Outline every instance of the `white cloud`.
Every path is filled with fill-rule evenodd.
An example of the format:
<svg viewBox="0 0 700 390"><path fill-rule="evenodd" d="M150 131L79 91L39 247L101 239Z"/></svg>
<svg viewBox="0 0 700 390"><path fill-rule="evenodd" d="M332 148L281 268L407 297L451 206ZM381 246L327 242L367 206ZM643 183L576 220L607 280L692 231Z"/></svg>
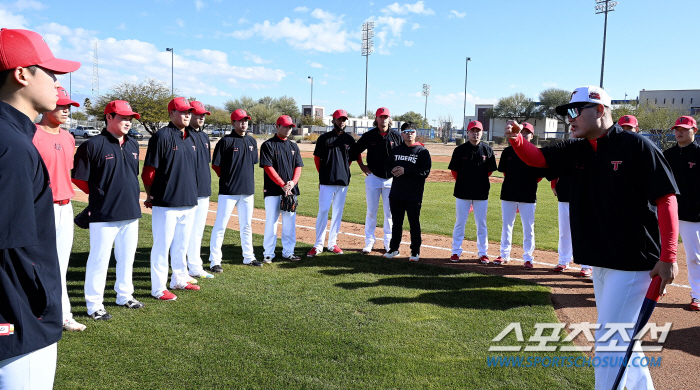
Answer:
<svg viewBox="0 0 700 390"><path fill-rule="evenodd" d="M553 88L557 86L558 85L554 82L546 82L542 84L544 87Z"/></svg>
<svg viewBox="0 0 700 390"><path fill-rule="evenodd" d="M116 29L123 30L127 29L126 28L126 27L125 23L121 23L120 25L116 27Z"/></svg>
<svg viewBox="0 0 700 390"><path fill-rule="evenodd" d="M48 7L39 1L31 0L19 0L10 6L14 9L20 11L27 9L36 10L42 10Z"/></svg>
<svg viewBox="0 0 700 390"><path fill-rule="evenodd" d="M463 12L461 13L455 10L451 10L450 13L449 18L463 18L466 16L466 12Z"/></svg>
<svg viewBox="0 0 700 390"><path fill-rule="evenodd" d="M4 28L8 28L15 29L19 28L22 29L26 28L27 24L27 20L21 15L16 15L6 10L0 9L0 25Z"/></svg>
<svg viewBox="0 0 700 390"><path fill-rule="evenodd" d="M273 62L272 60L267 60L263 59L258 55L256 55L246 51L243 52L244 56L244 60L251 61L257 64L265 64Z"/></svg>
<svg viewBox="0 0 700 390"><path fill-rule="evenodd" d="M309 11L309 9L307 7L303 6L299 6L294 9L294 12L304 12L304 13Z"/></svg>
<svg viewBox="0 0 700 390"><path fill-rule="evenodd" d="M415 97L420 98L422 97L422 93L420 92L416 92L408 94L409 97Z"/></svg>
<svg viewBox="0 0 700 390"><path fill-rule="evenodd" d="M315 62L307 61L307 64L312 67L315 68L323 68L323 65L319 63Z"/></svg>
<svg viewBox="0 0 700 390"><path fill-rule="evenodd" d="M404 45L409 47L413 46L414 42L412 41L405 40L404 43Z"/></svg>
<svg viewBox="0 0 700 390"><path fill-rule="evenodd" d="M352 39L357 35L344 29L344 15L338 16L320 9L315 9L310 15L321 22L315 24L311 23L307 25L300 19L291 20L288 16L274 24L267 20L262 23L256 23L251 29L235 31L228 35L238 39L248 39L254 36L259 36L266 40L278 41L282 39L295 49L304 50L312 50L331 53L336 52L356 51L360 49L360 45Z"/></svg>
<svg viewBox="0 0 700 390"><path fill-rule="evenodd" d="M434 15L434 10L424 7L424 1L418 1L414 4L406 4L401 5L397 2L390 5L382 9L381 12L388 14L398 14L403 15L411 13L421 14L426 15Z"/></svg>
<svg viewBox="0 0 700 390"><path fill-rule="evenodd" d="M372 16L366 20L375 22L375 30L379 30L375 35L375 40L379 40L375 46L378 53L382 55L388 55L392 53L387 48L399 45L397 40L401 37L402 29L406 22L406 19L387 16L376 17ZM389 32L391 32L391 37L389 36Z"/></svg>
<svg viewBox="0 0 700 390"><path fill-rule="evenodd" d="M180 27L184 27L185 25L184 21L178 18L177 20L176 18L176 24Z"/></svg>
<svg viewBox="0 0 700 390"><path fill-rule="evenodd" d="M240 19L239 17L238 24L245 24L249 23L249 20L245 19L247 18L241 17Z"/></svg>
<svg viewBox="0 0 700 390"><path fill-rule="evenodd" d="M200 11L205 5L203 1L199 0L195 0L195 4L197 11Z"/></svg>
<svg viewBox="0 0 700 390"><path fill-rule="evenodd" d="M413 23L411 29L412 30L416 30L420 28L420 25L417 23Z"/></svg>

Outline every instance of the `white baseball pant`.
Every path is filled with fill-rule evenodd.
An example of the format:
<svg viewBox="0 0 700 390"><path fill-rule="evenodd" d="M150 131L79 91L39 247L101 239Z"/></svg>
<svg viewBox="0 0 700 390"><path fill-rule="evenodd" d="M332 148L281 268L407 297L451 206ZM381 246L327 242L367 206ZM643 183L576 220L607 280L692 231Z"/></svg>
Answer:
<svg viewBox="0 0 700 390"><path fill-rule="evenodd" d="M263 247L264 251L263 256L274 258L277 241L277 230L278 220L281 213L282 225L282 230L281 239L283 248L282 253L283 257L288 257L294 254L296 239L296 212L285 212L280 210L281 196L267 196L265 199L265 209L266 215L264 239Z"/></svg>
<svg viewBox="0 0 700 390"><path fill-rule="evenodd" d="M152 293L154 297L158 296L166 287L168 272L168 258L169 254L172 270L170 289L179 286L185 286L190 278L188 273L186 256L192 230L195 211L195 206L179 207L165 207L153 206L152 219L153 246L151 253L151 271Z"/></svg>
<svg viewBox="0 0 700 390"><path fill-rule="evenodd" d="M597 323L601 325L599 329L595 331L595 357L599 357L601 362L607 357L608 361L622 358L629 343L624 340L618 331L611 338L604 342L599 340L607 333L606 324L630 323L635 324L651 280L649 276L649 271L626 271L616 270L600 267L593 267L592 277L598 318ZM654 388L648 367L635 367L631 364L626 370L618 389L639 390L653 390ZM595 390L610 390L619 370L619 366L605 365L601 364L594 368ZM636 358L638 362L645 355L641 352L633 352L629 362ZM620 351L600 351L601 348L612 347L615 342ZM626 330L631 340L633 328Z"/></svg>
<svg viewBox="0 0 700 390"><path fill-rule="evenodd" d="M88 315L104 308L103 302L109 263L113 245L116 262L116 278L114 289L117 294L116 304L122 305L133 298L134 287L132 279L134 258L138 242L138 235L139 219L133 219L124 221L108 222L96 222L90 223L90 253L86 264L85 285L84 290Z"/></svg>
<svg viewBox="0 0 700 390"><path fill-rule="evenodd" d="M65 205L60 205L54 204L54 210L56 237L57 252L61 277L61 285L62 293L61 300L62 304L63 320L68 320L73 318L71 311L71 306L67 291L67 287L66 278L72 246L74 235L74 214L71 202Z"/></svg>
<svg viewBox="0 0 700 390"><path fill-rule="evenodd" d="M49 390L53 389L54 380L57 360L57 342L41 349L22 355L0 361L0 390Z"/></svg>
<svg viewBox="0 0 700 390"><path fill-rule="evenodd" d="M227 225L233 210L236 206L238 212L239 228L243 259L243 263L247 264L251 262L255 259L252 240L252 218L254 207L254 195L219 195L216 220L212 231L210 243L210 267L217 265L221 265L222 259L222 246Z"/></svg>
<svg viewBox="0 0 700 390"><path fill-rule="evenodd" d="M686 255L686 261L688 269L688 280L691 287L691 298L700 299L700 222L691 222L679 220L679 228Z"/></svg>
<svg viewBox="0 0 700 390"><path fill-rule="evenodd" d="M571 234L570 219L569 202L558 202L558 221L559 231L558 252L559 256L558 265L567 265L573 260L573 252ZM585 265L581 265L581 269L588 269L592 266Z"/></svg>
<svg viewBox="0 0 700 390"><path fill-rule="evenodd" d="M506 260L510 259L510 254L512 247L512 233L516 215L519 211L523 229L523 259L526 261L534 261L533 254L535 246L534 225L534 216L536 207L536 203L530 203L506 201L502 201L502 230L500 252L501 257Z"/></svg>
<svg viewBox="0 0 700 390"><path fill-rule="evenodd" d="M328 238L328 248L333 248L337 243L337 238L340 228L345 201L347 194L348 186L330 185L320 185L319 194L319 209L316 222L316 241L314 246L319 253L323 251L326 227L328 223L328 214L332 205L332 215Z"/></svg>
<svg viewBox="0 0 700 390"><path fill-rule="evenodd" d="M196 276L200 275L203 271L203 262L201 258L201 249L202 239L205 227L209 209L209 197L200 197L198 200L198 205L196 206L191 237L187 253L187 259L188 269L190 274Z"/></svg>
<svg viewBox="0 0 700 390"><path fill-rule="evenodd" d="M465 226L469 216L471 207L473 207L477 233L477 245L479 256L487 255L488 246L487 223L488 200L470 200L456 198L456 220L453 231L452 254L457 254L458 256L462 254L462 245L465 233Z"/></svg>
<svg viewBox="0 0 700 390"><path fill-rule="evenodd" d="M369 174L365 179L366 195L367 211L365 225L365 248L372 248L376 240L375 234L377 223L377 215L380 197L382 201L384 219L383 228L383 241L385 249L389 249L391 237L392 221L389 199L393 178L383 179L373 174Z"/></svg>

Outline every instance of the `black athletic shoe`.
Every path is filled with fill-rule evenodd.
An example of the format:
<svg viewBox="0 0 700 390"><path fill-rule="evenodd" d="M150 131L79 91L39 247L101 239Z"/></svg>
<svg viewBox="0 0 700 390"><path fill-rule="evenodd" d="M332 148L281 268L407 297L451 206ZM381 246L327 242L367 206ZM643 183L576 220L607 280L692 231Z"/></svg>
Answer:
<svg viewBox="0 0 700 390"><path fill-rule="evenodd" d="M244 265L252 266L257 267L262 267L263 265L263 263L259 261L255 260L253 260L249 263L244 263Z"/></svg>
<svg viewBox="0 0 700 390"><path fill-rule="evenodd" d="M110 320L112 317L106 310L102 309L96 311L89 316L96 320Z"/></svg>
<svg viewBox="0 0 700 390"><path fill-rule="evenodd" d="M284 259L292 261L300 261L301 259L300 257L294 254L293 254L289 256L283 256Z"/></svg>
<svg viewBox="0 0 700 390"><path fill-rule="evenodd" d="M215 265L210 268L210 269L212 273L223 273L223 270L221 266L219 265Z"/></svg>
<svg viewBox="0 0 700 390"><path fill-rule="evenodd" d="M137 309L142 308L146 305L140 302L135 299L131 299L121 306L131 309Z"/></svg>

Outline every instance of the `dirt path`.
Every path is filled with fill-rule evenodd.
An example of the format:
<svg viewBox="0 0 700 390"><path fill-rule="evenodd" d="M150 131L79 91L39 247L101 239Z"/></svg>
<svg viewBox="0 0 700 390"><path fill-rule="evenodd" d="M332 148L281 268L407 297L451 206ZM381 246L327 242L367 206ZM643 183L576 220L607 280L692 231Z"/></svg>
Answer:
<svg viewBox="0 0 700 390"><path fill-rule="evenodd" d="M451 237L423 234L423 245L420 262L471 272L530 280L551 288L553 305L560 322L567 323L596 322L595 305L591 279L578 277L578 268L559 274L550 271L557 263L557 252L535 250L535 268L526 272L522 267L522 248L514 245L511 264L500 267L478 264L476 242L464 241L464 252L459 263L452 263L448 259L451 254ZM660 301L650 321L661 325L670 321L673 325L661 352L648 352L647 356L662 357L661 367L650 369L657 389L693 390L698 388L696 370L700 363L700 312L690 312L686 308L690 300L684 251L681 244L678 251L680 273L673 286L668 287L668 294ZM364 245L364 225L343 222L338 240L339 247L348 252L361 252ZM315 218L297 215L297 241L312 244L315 240ZM255 209L253 216L253 233L264 235L265 210ZM208 225L214 225L217 202L210 202ZM408 253L409 234L404 232L401 248L401 253ZM489 243L489 256L498 256L498 244ZM228 229L238 230L238 218L230 218ZM87 203L87 195L77 190L75 200ZM382 246L379 240L370 256L381 256L383 251L376 250ZM578 345L589 346L587 342L579 337L575 340ZM535 329L523 329L526 339ZM381 229L377 229L377 238L383 235ZM141 208L144 213L150 213L150 209ZM407 261L407 257L402 256L398 261ZM145 199L145 193L141 193L141 200ZM497 233L491 232L492 240Z"/></svg>

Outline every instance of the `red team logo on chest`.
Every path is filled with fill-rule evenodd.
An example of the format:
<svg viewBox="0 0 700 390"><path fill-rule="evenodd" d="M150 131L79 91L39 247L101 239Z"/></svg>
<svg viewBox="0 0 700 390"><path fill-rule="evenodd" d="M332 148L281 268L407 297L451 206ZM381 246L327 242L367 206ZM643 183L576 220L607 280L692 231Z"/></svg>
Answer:
<svg viewBox="0 0 700 390"><path fill-rule="evenodd" d="M292 155L295 155L295 151L291 151Z"/></svg>
<svg viewBox="0 0 700 390"><path fill-rule="evenodd" d="M194 151L196 151L196 146L194 145L192 145Z"/></svg>
<svg viewBox="0 0 700 390"><path fill-rule="evenodd" d="M486 160L486 156L482 156L484 162Z"/></svg>
<svg viewBox="0 0 700 390"><path fill-rule="evenodd" d="M693 168L694 164L695 165L697 164L693 162L688 162L689 166L689 168Z"/></svg>
<svg viewBox="0 0 700 390"><path fill-rule="evenodd" d="M623 161L611 161L611 165L612 163L614 167L614 171L617 171L619 166L622 162Z"/></svg>
<svg viewBox="0 0 700 390"><path fill-rule="evenodd" d="M137 158L138 160L138 154L136 153L132 153L132 154L136 160Z"/></svg>
<svg viewBox="0 0 700 390"><path fill-rule="evenodd" d="M239 148L235 147L234 148L234 152L239 152Z"/></svg>
<svg viewBox="0 0 700 390"><path fill-rule="evenodd" d="M112 153L108 154L105 157L106 160L113 159L114 159L114 154L110 154Z"/></svg>
<svg viewBox="0 0 700 390"><path fill-rule="evenodd" d="M253 151L253 146L251 145L249 145L249 150L252 151Z"/></svg>

